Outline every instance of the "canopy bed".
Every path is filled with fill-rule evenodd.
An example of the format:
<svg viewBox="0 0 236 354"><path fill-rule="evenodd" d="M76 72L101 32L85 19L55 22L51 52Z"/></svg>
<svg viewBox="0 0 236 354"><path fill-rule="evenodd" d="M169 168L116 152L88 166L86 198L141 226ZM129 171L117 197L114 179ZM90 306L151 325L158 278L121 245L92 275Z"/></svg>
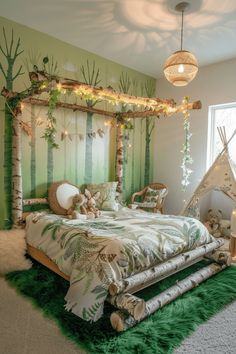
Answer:
<svg viewBox="0 0 236 354"><path fill-rule="evenodd" d="M105 299L119 309L111 315L112 326L118 331L126 330L145 318L155 311L226 267L230 264L230 256L226 253L215 252L222 244L222 240L215 240L200 222L190 218L169 216L153 213L140 212L121 207L119 211L104 212L101 217L93 220L71 220L62 215L44 212L32 213L26 217L26 232L29 255L71 282L66 296L67 308L84 319L94 321L98 320L102 314ZM4 88L1 93L6 99L6 104L13 117L12 166L12 205L13 227L20 227L24 219L23 206L41 204L47 204L48 200L43 198L23 200L21 166L21 127L24 127L21 118L21 102L27 102L37 105L49 105L47 138L55 145L53 134L56 123L51 113L57 107L83 111L91 111L116 119L117 132L116 175L118 192L122 192L123 140L123 126L128 118L135 119L162 114L168 115L178 112L186 113L189 109L198 109L202 106L199 101L190 103L186 100L178 107L173 100L161 100L157 98L145 98L119 93L110 88L95 87L69 79L63 79L38 71L30 73L31 87L20 93L10 92ZM201 260L206 257L214 261L169 289L146 302L132 294ZM72 92L89 100L97 99L136 105L143 107L141 111L117 113L55 101L55 96L63 90ZM35 99L34 94L49 93L49 100Z"/></svg>

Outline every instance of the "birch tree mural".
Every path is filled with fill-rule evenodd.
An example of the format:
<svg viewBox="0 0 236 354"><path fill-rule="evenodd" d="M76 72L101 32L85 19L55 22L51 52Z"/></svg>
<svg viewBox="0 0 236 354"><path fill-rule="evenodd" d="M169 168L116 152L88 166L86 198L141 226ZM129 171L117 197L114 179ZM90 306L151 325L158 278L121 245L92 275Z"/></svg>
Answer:
<svg viewBox="0 0 236 354"><path fill-rule="evenodd" d="M131 175L131 195L134 193L135 189L135 132L136 124L135 119L133 119L133 123L132 140L132 158ZM138 94L138 81L135 79L133 79L132 82L132 94L137 96Z"/></svg>
<svg viewBox="0 0 236 354"><path fill-rule="evenodd" d="M32 105L31 110L31 127L32 131L30 144L31 150L31 159L30 163L31 179L31 187L30 196L31 198L35 198L36 196L36 126L35 111L35 107L36 106Z"/></svg>
<svg viewBox="0 0 236 354"><path fill-rule="evenodd" d="M124 128L123 141L123 154L124 158L123 163L123 182L122 186L123 188L123 192L127 191L126 190L126 174L128 161L127 142L129 139L129 131L126 131ZM130 90L132 84L127 72L126 73L122 72L119 79L119 91L123 93L128 94ZM124 112L126 111L126 107L123 103L120 111Z"/></svg>
<svg viewBox="0 0 236 354"><path fill-rule="evenodd" d="M110 126L107 126L105 130L104 131L104 138L103 136L104 142L104 181L107 181L108 179L109 160L109 142Z"/></svg>
<svg viewBox="0 0 236 354"><path fill-rule="evenodd" d="M78 148L79 144L78 127L78 115L76 111L75 114L75 183L77 186L79 182L78 177L78 165L79 167L78 160Z"/></svg>
<svg viewBox="0 0 236 354"><path fill-rule="evenodd" d="M18 58L24 51L20 49L21 45L20 37L15 41L13 29L11 32L11 36L8 40L4 26L3 28L3 40L0 44L0 49L2 56L0 63L0 71L3 76L5 80L6 89L13 92L13 82L23 73L21 64L15 71L15 65ZM6 209L4 227L6 229L10 229L12 222L12 213L11 209L12 199L12 138L13 130L12 132L13 116L6 102L5 107L4 149L4 181L5 199ZM3 58L5 58L5 63L3 63Z"/></svg>
<svg viewBox="0 0 236 354"><path fill-rule="evenodd" d="M31 127L30 144L31 151L30 153L31 157L30 162L30 178L31 182L30 195L31 199L36 197L36 118L37 120L36 114L36 110L34 105L32 105L31 108L31 114L30 123ZM41 55L32 51L31 50L28 54L28 58L24 59L24 64L28 73L33 70L38 65L41 60Z"/></svg>
<svg viewBox="0 0 236 354"><path fill-rule="evenodd" d="M53 182L54 158L53 155L53 149L55 148L50 140L47 140L47 187L49 187ZM43 70L49 74L52 75L57 75L59 74L58 70L58 66L57 62L55 62L53 57L53 55L49 61L49 58L44 56L43 61ZM49 100L49 102L54 100L53 96L51 96ZM49 117L50 113L50 106L47 114ZM57 92L54 93L56 97L58 96Z"/></svg>
<svg viewBox="0 0 236 354"><path fill-rule="evenodd" d="M85 171L84 184L88 184L92 182L92 168L93 156L92 152L93 144L92 128L93 124L93 113L89 112L87 112L86 128L85 155ZM98 68L95 68L95 63L94 60L92 66L87 59L86 66L82 65L81 70L83 78L85 83L90 85L97 86L100 82L101 81L99 77L100 76L100 72ZM88 99L86 103L88 107L94 107L98 102L98 100L93 101Z"/></svg>
<svg viewBox="0 0 236 354"><path fill-rule="evenodd" d="M148 117L146 118L145 119L146 123L145 130L145 156L144 177L144 185L148 185L150 182L150 150L151 138L153 130L155 126L155 118L153 117ZM144 85L144 91L146 96L150 98L155 96L155 84L152 80L147 80Z"/></svg>

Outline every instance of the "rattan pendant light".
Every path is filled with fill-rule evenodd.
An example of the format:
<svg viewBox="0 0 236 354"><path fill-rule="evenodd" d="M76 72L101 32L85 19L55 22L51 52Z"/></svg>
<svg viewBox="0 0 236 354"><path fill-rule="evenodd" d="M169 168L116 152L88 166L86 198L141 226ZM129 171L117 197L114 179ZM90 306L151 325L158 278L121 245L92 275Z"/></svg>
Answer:
<svg viewBox="0 0 236 354"><path fill-rule="evenodd" d="M170 82L175 86L185 86L194 79L198 71L198 65L197 60L194 55L190 52L182 49L183 43L183 24L184 10L188 7L189 3L185 2L182 2L176 5L175 10L182 13L181 34L181 50L174 52L171 56L166 59L164 66L164 72L166 79Z"/></svg>

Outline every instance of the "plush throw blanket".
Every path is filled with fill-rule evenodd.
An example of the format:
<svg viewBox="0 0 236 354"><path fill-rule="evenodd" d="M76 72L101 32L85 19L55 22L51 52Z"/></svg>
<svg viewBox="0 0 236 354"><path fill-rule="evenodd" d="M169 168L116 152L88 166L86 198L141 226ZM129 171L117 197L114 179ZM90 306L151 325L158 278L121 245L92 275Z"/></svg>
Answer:
<svg viewBox="0 0 236 354"><path fill-rule="evenodd" d="M85 320L97 321L102 315L104 303L111 282L121 279L146 269L180 253L191 249L214 240L207 230L199 221L190 218L148 213L125 208L115 213L110 216L106 216L93 220L68 220L52 214L35 213L28 216L26 232L28 243L42 251L57 264L61 271L70 276L70 287L66 296L66 308Z"/></svg>

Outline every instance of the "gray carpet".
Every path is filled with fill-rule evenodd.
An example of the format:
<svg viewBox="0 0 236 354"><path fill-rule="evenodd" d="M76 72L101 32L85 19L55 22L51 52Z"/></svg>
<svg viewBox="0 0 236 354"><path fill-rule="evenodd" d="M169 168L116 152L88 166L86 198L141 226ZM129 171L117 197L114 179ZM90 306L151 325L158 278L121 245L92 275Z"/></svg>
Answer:
<svg viewBox="0 0 236 354"><path fill-rule="evenodd" d="M78 350L78 348L65 337L60 332L58 328L54 322L47 319L39 310L34 308L29 300L17 294L15 290L8 285L3 278L0 277L0 354L84 354L83 350Z"/></svg>
<svg viewBox="0 0 236 354"><path fill-rule="evenodd" d="M51 321L44 317L40 311L33 308L31 302L17 294L13 288L10 288L3 278L0 278L0 354L85 354L85 352L79 349L61 334L57 326ZM197 329L191 336L184 341L174 354L236 354L236 301L226 308Z"/></svg>
<svg viewBox="0 0 236 354"><path fill-rule="evenodd" d="M176 350L175 350L174 354L236 354L236 301L235 301L204 324L198 327L196 331L182 343L182 345Z"/></svg>

